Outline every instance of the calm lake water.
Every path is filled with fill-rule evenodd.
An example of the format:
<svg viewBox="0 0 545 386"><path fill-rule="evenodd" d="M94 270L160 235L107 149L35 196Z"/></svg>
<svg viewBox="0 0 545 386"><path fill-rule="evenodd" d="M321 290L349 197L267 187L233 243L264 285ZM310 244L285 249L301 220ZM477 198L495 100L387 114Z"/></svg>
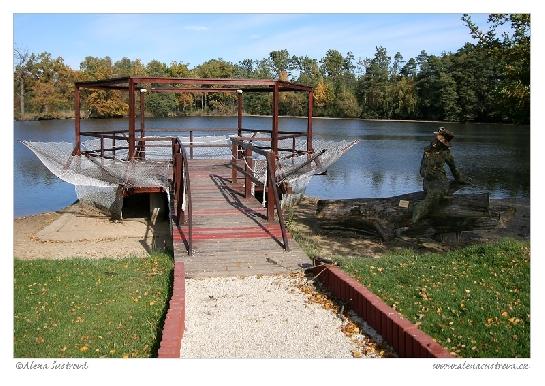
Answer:
<svg viewBox="0 0 545 386"><path fill-rule="evenodd" d="M314 123L314 136L330 139L360 139L359 143L328 169L327 175L313 177L306 190L306 195L325 198L386 197L421 190L421 179L418 173L422 151L432 139L432 133L441 125L453 131L456 137L453 141L452 151L460 171L472 179L474 186L465 188L464 192L479 192L488 191L493 198L514 197L530 197L530 130L528 126L485 124L444 124L421 122L410 122L370 121L315 118ZM54 120L50 121L14 122L14 215L21 216L60 209L76 201L74 187L62 181L48 171L31 151L17 141L23 140L42 141L74 141L73 120ZM147 119L147 127L236 127L236 117L191 117L170 119ZM108 130L127 127L127 120L83 120L81 130ZM244 128L271 129L271 119L264 117L244 117ZM280 118L280 129L285 130L306 130L306 119L290 118Z"/></svg>

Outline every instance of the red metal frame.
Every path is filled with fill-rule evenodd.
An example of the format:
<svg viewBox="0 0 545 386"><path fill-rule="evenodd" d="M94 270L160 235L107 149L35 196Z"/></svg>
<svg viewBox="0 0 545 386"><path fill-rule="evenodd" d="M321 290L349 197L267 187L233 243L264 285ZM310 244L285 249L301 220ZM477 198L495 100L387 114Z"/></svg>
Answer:
<svg viewBox="0 0 545 386"><path fill-rule="evenodd" d="M258 79L190 78L147 77L136 76L90 81L76 82L74 94L75 122L75 143L73 155L81 155L81 136L93 136L100 139L100 149L84 152L90 156L100 156L106 158L115 158L115 150L128 149L128 159L145 158L145 141L154 141L158 138L145 138L145 91L163 93L237 93L237 140L232 139L232 151L234 156L232 162L232 182L237 184L237 160L244 157L249 165L242 171L245 176L245 196L251 194L250 189L251 181L256 182L248 169L253 167L252 152L264 155L267 161L267 186L263 187L267 196L267 216L270 223L274 222L274 213L276 208L285 250L289 250L287 233L280 205L280 198L275 179L276 163L279 151L290 151L295 154L295 136L306 135L301 132L295 133L279 131L279 108L280 92L304 92L308 93L307 140L306 152L310 158L313 152L312 137L313 89L305 85L276 80ZM105 132L81 132L81 89L102 89L127 91L129 99L128 130L121 130ZM173 187L177 224L188 223L188 254L192 254L192 205L188 161L193 155L193 129L185 129L190 132L189 158L186 150L177 137L172 137ZM272 106L271 151L265 152L264 148L254 147L251 142L246 142L241 132L253 132L243 127L243 92L272 92ZM136 132L136 91L139 91L140 129L140 137L137 145ZM293 137L293 149L278 149L278 140ZM182 210L182 202L184 181L186 182L188 198L186 211ZM112 149L104 149L104 138L112 138ZM115 140L128 141L128 146L116 147ZM106 156L104 152L111 152L112 156ZM184 129L173 129L171 131L184 131ZM147 147L161 146L152 144ZM123 135L128 132L128 138Z"/></svg>
<svg viewBox="0 0 545 386"><path fill-rule="evenodd" d="M129 95L129 112L128 116L129 140L129 159L136 157L137 151L140 156L144 154L143 143L139 142L138 150L136 144L136 101L135 92L139 90L141 120L140 124L141 138L145 136L144 94L141 90L146 89L150 92L167 93L209 93L213 92L230 93L237 93L237 113L238 117L237 132L240 137L242 129L243 97L241 92L273 92L272 114L271 147L274 154L278 156L279 112L279 92L306 92L308 96L307 139L307 154L313 153L312 139L313 88L305 85L278 80L260 79L201 78L144 77L140 76L131 76L99 80L75 82L75 141L74 154L80 154L81 150L80 129L81 122L80 111L80 89L107 89L127 91Z"/></svg>

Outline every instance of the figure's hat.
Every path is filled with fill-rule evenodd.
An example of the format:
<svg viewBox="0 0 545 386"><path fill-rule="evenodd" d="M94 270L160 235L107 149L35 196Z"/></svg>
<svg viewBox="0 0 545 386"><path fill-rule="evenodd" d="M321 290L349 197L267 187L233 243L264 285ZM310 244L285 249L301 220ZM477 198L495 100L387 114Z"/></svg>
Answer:
<svg viewBox="0 0 545 386"><path fill-rule="evenodd" d="M435 133L437 139L446 146L450 148L450 142L454 137L454 135L448 130L443 127L440 127L438 131L434 132L434 135Z"/></svg>

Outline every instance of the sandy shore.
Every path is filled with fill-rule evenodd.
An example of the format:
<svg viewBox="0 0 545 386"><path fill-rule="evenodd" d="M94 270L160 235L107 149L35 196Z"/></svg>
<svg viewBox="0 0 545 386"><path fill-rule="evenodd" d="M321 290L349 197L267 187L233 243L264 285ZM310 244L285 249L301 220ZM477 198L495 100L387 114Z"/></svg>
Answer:
<svg viewBox="0 0 545 386"><path fill-rule="evenodd" d="M169 225L167 221L161 221L152 225L148 219L142 218L127 219L122 222L112 222L109 217L94 208L78 204L74 204L60 211L46 213L14 219L14 257L21 259L60 259L76 257L83 258L118 258L132 256L147 256L151 250L168 248L170 241Z"/></svg>

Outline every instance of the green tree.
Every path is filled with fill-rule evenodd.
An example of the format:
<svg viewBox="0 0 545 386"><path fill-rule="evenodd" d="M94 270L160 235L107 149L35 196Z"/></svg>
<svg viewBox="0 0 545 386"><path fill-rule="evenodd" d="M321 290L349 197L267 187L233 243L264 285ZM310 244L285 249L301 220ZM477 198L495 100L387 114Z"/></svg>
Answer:
<svg viewBox="0 0 545 386"><path fill-rule="evenodd" d="M14 50L14 62L15 66L14 77L15 90L14 95L17 99L17 94L18 92L19 104L19 112L21 118L25 115L25 92L27 87L28 80L30 76L29 65L29 59L30 55L28 51L24 51L16 47Z"/></svg>
<svg viewBox="0 0 545 386"><path fill-rule="evenodd" d="M145 104L146 102L146 110L152 113L154 117L167 117L173 114L178 106L178 100L174 94L150 93L146 96Z"/></svg>
<svg viewBox="0 0 545 386"><path fill-rule="evenodd" d="M389 75L390 59L385 48L381 47L376 47L376 51L374 57L363 61L365 72L358 82L358 87L357 92L358 98L363 108L362 117L367 118L390 118L391 114L392 104L390 99L391 95L389 81Z"/></svg>
<svg viewBox="0 0 545 386"><path fill-rule="evenodd" d="M82 95L83 105L86 109L90 117L103 118L119 117L128 114L128 104L120 91L114 90L93 90L86 90ZM114 71L111 58L107 56L102 58L87 56L80 65L80 71L79 75L80 79L85 81L105 79L113 77Z"/></svg>
<svg viewBox="0 0 545 386"><path fill-rule="evenodd" d="M230 62L220 58L218 59L212 59L205 62L195 68L194 71L198 77L205 78L233 78L237 73L237 66ZM221 93L203 93L201 96L201 109L203 112L208 111L227 114L228 113L232 113L234 109L235 96Z"/></svg>
<svg viewBox="0 0 545 386"><path fill-rule="evenodd" d="M335 102L335 111L337 112L337 116L348 118L352 118L359 117L361 110L357 100L353 92L349 90L344 89L339 92L336 97Z"/></svg>
<svg viewBox="0 0 545 386"><path fill-rule="evenodd" d="M131 76L135 76L139 75L142 76L146 75L146 68L143 64L140 59L132 60L126 57L125 57L120 60L114 63L113 68L113 75L118 77Z"/></svg>
<svg viewBox="0 0 545 386"><path fill-rule="evenodd" d="M31 97L29 103L33 111L38 112L41 117L55 117L57 112L70 109L73 103L72 94L73 89L74 73L69 67L65 65L62 57L54 58L47 52L43 52L38 55L32 54L29 59L26 68L31 79Z"/></svg>
<svg viewBox="0 0 545 386"><path fill-rule="evenodd" d="M275 74L275 78L280 80L287 81L289 77L289 73L288 70L290 66L290 58L288 50L283 49L278 51L271 51L269 54L269 58L271 62L271 66Z"/></svg>
<svg viewBox="0 0 545 386"><path fill-rule="evenodd" d="M400 74L405 77L412 79L415 79L417 75L417 64L415 59L414 58L410 58L402 68L400 71Z"/></svg>
<svg viewBox="0 0 545 386"><path fill-rule="evenodd" d="M489 26L487 31L482 31L476 26L468 15L464 15L462 19L466 24L473 38L477 40L476 49L484 52L489 61L493 61L497 66L497 72L493 88L493 92L496 102L496 107L502 120L512 120L520 122L528 122L530 111L530 14L490 14L488 20ZM507 27L508 24L509 29L505 28L502 32L497 31L503 26Z"/></svg>
<svg viewBox="0 0 545 386"><path fill-rule="evenodd" d="M291 60L292 65L295 71L298 73L297 82L298 82L315 88L319 81L322 77L318 61L316 59L305 56L293 56Z"/></svg>

